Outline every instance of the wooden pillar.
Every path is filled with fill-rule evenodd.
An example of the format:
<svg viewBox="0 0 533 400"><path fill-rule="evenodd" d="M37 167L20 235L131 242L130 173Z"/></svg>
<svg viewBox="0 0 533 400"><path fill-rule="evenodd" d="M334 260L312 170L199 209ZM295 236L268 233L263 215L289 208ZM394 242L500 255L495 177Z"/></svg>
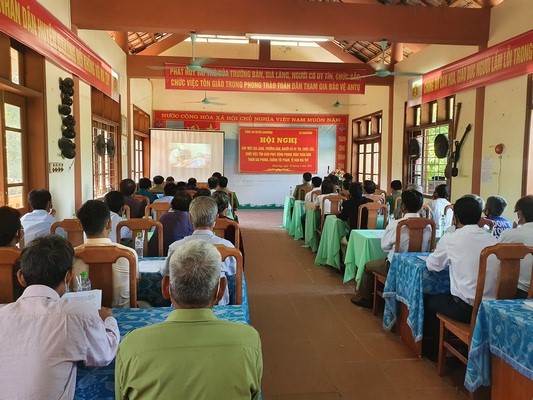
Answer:
<svg viewBox="0 0 533 400"><path fill-rule="evenodd" d="M123 51L127 54L129 54L128 36L127 32L118 31L114 31L114 39L115 41Z"/></svg>
<svg viewBox="0 0 533 400"><path fill-rule="evenodd" d="M271 57L271 42L268 40L260 40L259 43L259 60L262 61L270 61Z"/></svg>
<svg viewBox="0 0 533 400"><path fill-rule="evenodd" d="M480 195L481 177L481 167L482 159L484 119L485 97L485 87L476 88L475 107L475 111L473 131L473 152L472 157L473 161L471 179L471 193ZM488 47L485 45L483 46L479 46L478 51L482 51ZM456 131L455 135L459 134Z"/></svg>

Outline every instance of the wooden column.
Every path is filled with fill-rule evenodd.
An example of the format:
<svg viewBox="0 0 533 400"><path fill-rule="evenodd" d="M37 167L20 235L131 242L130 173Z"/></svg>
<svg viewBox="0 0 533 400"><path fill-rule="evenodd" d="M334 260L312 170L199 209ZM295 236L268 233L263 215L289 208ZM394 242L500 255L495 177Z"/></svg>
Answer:
<svg viewBox="0 0 533 400"><path fill-rule="evenodd" d="M128 36L127 32L118 31L114 31L114 39L117 44L126 54L129 54Z"/></svg>

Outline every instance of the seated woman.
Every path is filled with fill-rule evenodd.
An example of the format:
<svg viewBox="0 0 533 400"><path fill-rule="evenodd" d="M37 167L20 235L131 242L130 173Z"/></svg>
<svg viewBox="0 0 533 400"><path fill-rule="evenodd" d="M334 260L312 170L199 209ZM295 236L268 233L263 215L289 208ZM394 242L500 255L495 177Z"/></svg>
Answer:
<svg viewBox="0 0 533 400"><path fill-rule="evenodd" d="M358 218L359 206L366 203L373 202L372 200L364 196L363 195L363 188L361 183L350 183L349 187L349 191L350 195L349 199L342 202L341 209L341 213L337 214L337 217L340 219L348 222L350 226L350 230L357 228ZM367 222L368 214L362 213L361 229L367 229Z"/></svg>
<svg viewBox="0 0 533 400"><path fill-rule="evenodd" d="M216 201L218 208L218 218L222 218L229 219L227 215L228 208L229 202L229 197L226 192L220 191L215 191L211 197ZM234 244L235 244L235 231L232 227L228 227L226 230L224 239L228 240ZM242 255L243 259L243 269L244 267L245 256L243 242L242 233L239 229L239 249Z"/></svg>
<svg viewBox="0 0 533 400"><path fill-rule="evenodd" d="M191 196L185 192L178 192L171 203L171 210L160 217L159 221L163 226L163 255L167 257L169 245L174 242L192 234L193 232L193 227L188 213L189 205L192 200ZM148 256L151 257L158 256L158 232L155 231L148 244Z"/></svg>

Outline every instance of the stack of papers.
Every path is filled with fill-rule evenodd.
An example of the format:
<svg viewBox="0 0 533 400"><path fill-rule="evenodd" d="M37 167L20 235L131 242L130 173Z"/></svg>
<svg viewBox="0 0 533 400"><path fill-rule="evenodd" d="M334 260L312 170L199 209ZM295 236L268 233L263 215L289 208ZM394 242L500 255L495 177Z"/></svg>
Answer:
<svg viewBox="0 0 533 400"><path fill-rule="evenodd" d="M162 259L164 260L143 260L139 261L139 271L142 273L155 273L159 272L164 265L166 260Z"/></svg>
<svg viewBox="0 0 533 400"><path fill-rule="evenodd" d="M418 256L417 257L417 258L425 262L427 260L428 256L426 255L420 255Z"/></svg>
<svg viewBox="0 0 533 400"><path fill-rule="evenodd" d="M531 309L533 309L533 300L527 300L523 302L525 306Z"/></svg>
<svg viewBox="0 0 533 400"><path fill-rule="evenodd" d="M67 299L71 301L75 301L85 303L89 305L98 310L101 309L102 297L102 290L98 289L88 291L70 292L65 293L62 297L62 299Z"/></svg>

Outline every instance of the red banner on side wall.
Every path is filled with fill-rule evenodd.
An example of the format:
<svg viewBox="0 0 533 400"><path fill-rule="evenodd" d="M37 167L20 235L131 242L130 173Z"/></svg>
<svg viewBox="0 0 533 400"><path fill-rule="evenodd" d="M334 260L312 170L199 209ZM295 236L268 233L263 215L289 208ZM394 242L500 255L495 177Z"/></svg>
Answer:
<svg viewBox="0 0 533 400"><path fill-rule="evenodd" d="M347 170L347 150L348 152L347 131L346 126L337 125L336 130L336 160L335 169L346 172Z"/></svg>
<svg viewBox="0 0 533 400"><path fill-rule="evenodd" d="M314 128L247 128L241 127L239 133L239 173L280 173L317 172L318 152L318 129Z"/></svg>

